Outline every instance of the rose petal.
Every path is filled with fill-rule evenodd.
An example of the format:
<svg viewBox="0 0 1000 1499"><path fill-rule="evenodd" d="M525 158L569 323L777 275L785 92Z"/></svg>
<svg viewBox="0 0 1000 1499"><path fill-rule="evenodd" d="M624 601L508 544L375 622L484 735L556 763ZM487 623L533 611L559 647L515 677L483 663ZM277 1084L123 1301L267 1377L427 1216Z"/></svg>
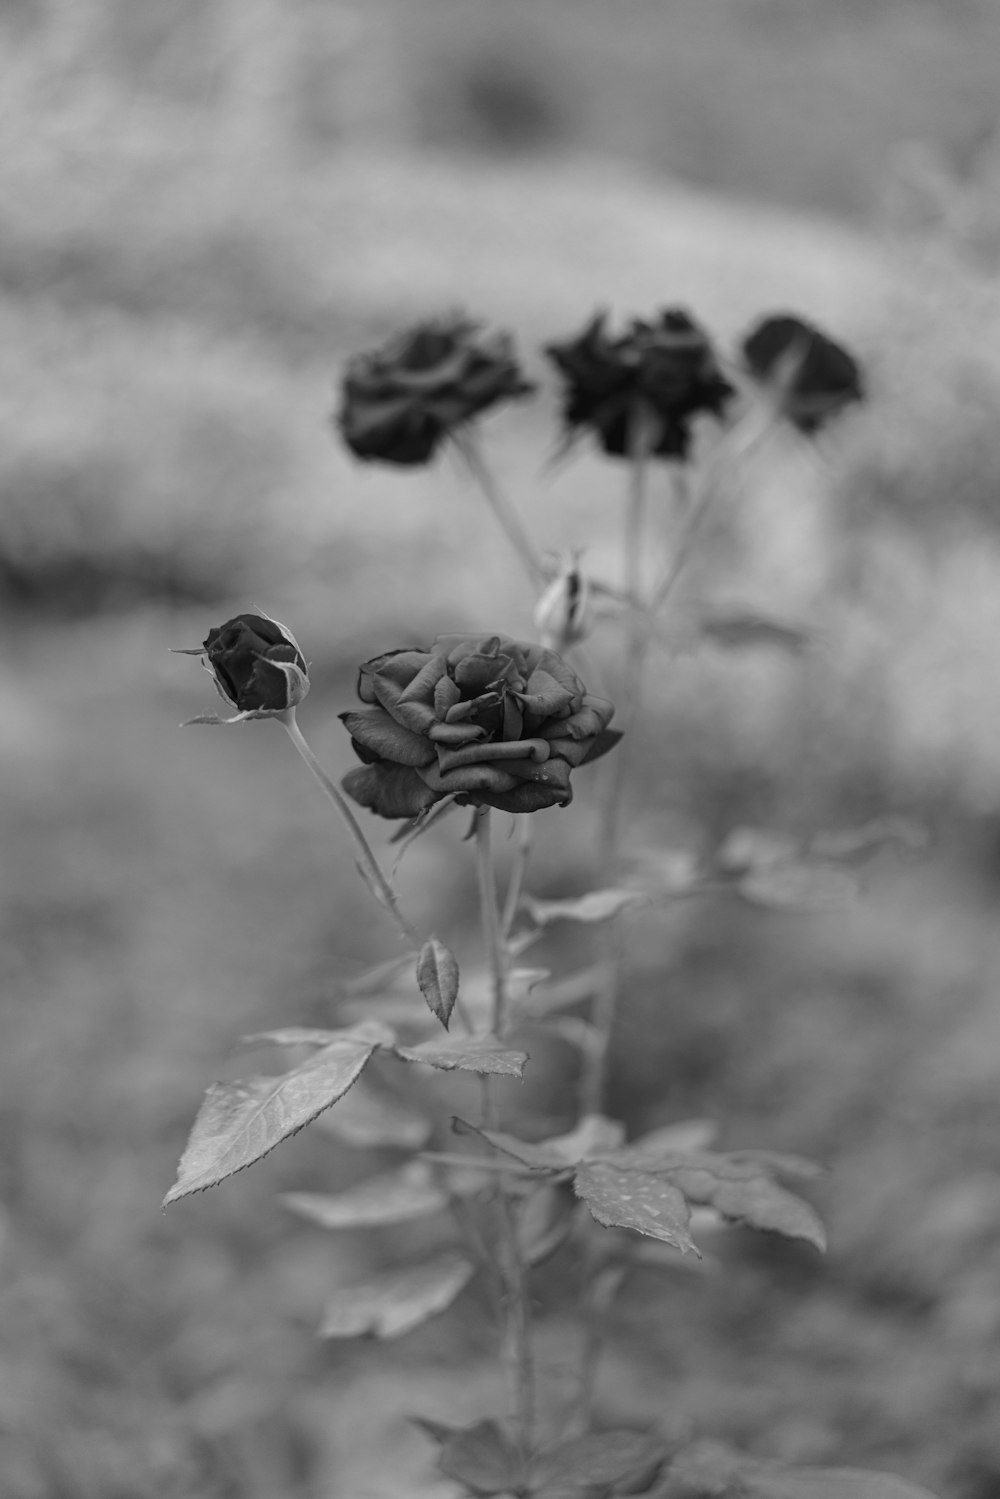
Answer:
<svg viewBox="0 0 1000 1499"><path fill-rule="evenodd" d="M462 745L483 739L486 731L479 725L464 722L455 724L447 723L438 723L431 726L426 736L435 744L453 745Z"/></svg>
<svg viewBox="0 0 1000 1499"><path fill-rule="evenodd" d="M381 759L408 766L419 766L429 763L434 757L434 748L425 737L420 736L397 722L380 706L349 711L339 715L354 740Z"/></svg>
<svg viewBox="0 0 1000 1499"><path fill-rule="evenodd" d="M520 761L536 764L548 761L550 754L550 743L541 738L515 741L510 743L492 742L470 745L454 750L438 750L438 767L443 775L461 766L474 763Z"/></svg>
<svg viewBox="0 0 1000 1499"><path fill-rule="evenodd" d="M449 676L445 675L438 680L434 690L434 711L438 719L444 720L450 708L459 703L461 695L459 686Z"/></svg>
<svg viewBox="0 0 1000 1499"><path fill-rule="evenodd" d="M480 693L500 680L505 678L516 668L510 658L504 655L481 653L467 655L454 665L454 679L465 694Z"/></svg>
<svg viewBox="0 0 1000 1499"><path fill-rule="evenodd" d="M343 777L341 784L344 791L360 805L385 818L414 818L440 799L428 786L417 770L409 767L378 765L356 767Z"/></svg>
<svg viewBox="0 0 1000 1499"><path fill-rule="evenodd" d="M578 701L580 695L575 683L571 689L558 682L549 672L539 668L534 671L528 680L526 691L516 694L526 713L541 721L563 711Z"/></svg>
<svg viewBox="0 0 1000 1499"><path fill-rule="evenodd" d="M468 797L469 804L488 805L498 810L514 814L528 813L544 810L550 807L568 805L572 799L572 790L568 787L564 790L541 783L524 781L506 793L483 793L478 798ZM459 797L459 804L465 800Z"/></svg>
<svg viewBox="0 0 1000 1499"><path fill-rule="evenodd" d="M417 773L437 796L473 791L486 790L497 792L512 790L519 780L503 768L484 762L460 766L444 775L435 764L422 768Z"/></svg>

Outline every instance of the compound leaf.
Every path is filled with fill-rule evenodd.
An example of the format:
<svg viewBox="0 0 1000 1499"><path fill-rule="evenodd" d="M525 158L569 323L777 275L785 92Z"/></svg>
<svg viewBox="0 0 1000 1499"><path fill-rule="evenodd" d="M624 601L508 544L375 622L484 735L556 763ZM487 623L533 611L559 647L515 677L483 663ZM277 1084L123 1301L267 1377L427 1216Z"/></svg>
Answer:
<svg viewBox="0 0 1000 1499"><path fill-rule="evenodd" d="M574 1185L576 1193L586 1204L594 1218L604 1226L626 1228L672 1245L685 1253L701 1254L688 1232L690 1211L683 1191L670 1181L634 1170L620 1170L605 1162L584 1162L577 1169Z"/></svg>

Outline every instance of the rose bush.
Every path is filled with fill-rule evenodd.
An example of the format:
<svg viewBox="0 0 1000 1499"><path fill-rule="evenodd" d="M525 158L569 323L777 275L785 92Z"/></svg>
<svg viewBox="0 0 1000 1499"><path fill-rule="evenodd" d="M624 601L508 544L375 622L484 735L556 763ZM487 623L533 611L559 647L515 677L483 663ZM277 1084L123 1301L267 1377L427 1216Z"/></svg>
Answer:
<svg viewBox="0 0 1000 1499"><path fill-rule="evenodd" d="M301 702L309 689L307 666L295 639L285 627L264 616L248 613L239 615L210 630L202 648L204 663L212 675L220 695L241 713L262 716L285 711Z"/></svg>
<svg viewBox="0 0 1000 1499"><path fill-rule="evenodd" d="M499 635L440 635L428 649L396 649L370 660L359 669L358 692L364 707L340 714L363 765L348 773L342 787L355 801L386 818L413 818L446 796L455 795L460 804L522 813L571 802L570 771L610 749L621 736L607 728L613 714L613 704L590 694L570 667L554 651Z"/></svg>
<svg viewBox="0 0 1000 1499"><path fill-rule="evenodd" d="M477 322L458 314L419 324L392 339L380 349L353 357L347 365L337 423L346 444L357 457L407 466L427 463L447 435L499 401L529 394L535 387L522 376L514 353L512 340L505 332L484 333Z"/></svg>
<svg viewBox="0 0 1000 1499"><path fill-rule="evenodd" d="M753 376L775 392L783 414L803 433L812 434L848 404L863 399L864 391L860 367L852 355L813 325L791 314L778 314L763 319L744 340L742 348L746 364Z"/></svg>
<svg viewBox="0 0 1000 1499"><path fill-rule="evenodd" d="M700 412L721 415L734 390L721 373L709 338L685 311L671 308L652 321L633 320L625 334L612 338L605 329L605 313L596 315L577 338L547 345L545 352L565 381L563 416L569 432L588 427L596 434L605 453L627 458L631 451L633 422L645 429L645 444L652 455L665 458L686 458L691 441L691 419Z"/></svg>

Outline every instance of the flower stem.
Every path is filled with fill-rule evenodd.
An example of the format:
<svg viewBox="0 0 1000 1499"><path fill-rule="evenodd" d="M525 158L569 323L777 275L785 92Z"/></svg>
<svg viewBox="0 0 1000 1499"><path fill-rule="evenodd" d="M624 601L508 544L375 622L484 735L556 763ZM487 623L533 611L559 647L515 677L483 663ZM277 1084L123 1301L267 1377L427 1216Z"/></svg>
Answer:
<svg viewBox="0 0 1000 1499"><path fill-rule="evenodd" d="M501 930L505 940L509 940L517 914L532 843L533 825L531 815L522 813L516 819L516 847L513 866L505 896L501 920Z"/></svg>
<svg viewBox="0 0 1000 1499"><path fill-rule="evenodd" d="M535 1385L526 1266L518 1242L514 1203L506 1171L498 1174L494 1199L497 1222L497 1260L504 1280L502 1349L507 1372L513 1422L522 1463L526 1470L533 1444ZM498 1038L505 1039L509 1023L508 980L509 959L498 907L492 849L490 808L483 808L476 816L476 856L483 936L492 978L493 1007L492 1028ZM484 1114L489 1126L496 1127L496 1102L490 1077L483 1078Z"/></svg>
<svg viewBox="0 0 1000 1499"><path fill-rule="evenodd" d="M357 820L340 790L325 772L304 737L297 723L294 709L290 709L279 717L297 751L346 826L359 856L358 868L367 887L375 899L393 918L401 935L405 940L417 944L421 942L420 934L403 915L394 890L378 863Z"/></svg>
<svg viewBox="0 0 1000 1499"><path fill-rule="evenodd" d="M519 516L497 481L485 459L477 435L469 429L453 434L453 440L510 543L520 560L532 584L536 586L546 581L549 575L534 546Z"/></svg>

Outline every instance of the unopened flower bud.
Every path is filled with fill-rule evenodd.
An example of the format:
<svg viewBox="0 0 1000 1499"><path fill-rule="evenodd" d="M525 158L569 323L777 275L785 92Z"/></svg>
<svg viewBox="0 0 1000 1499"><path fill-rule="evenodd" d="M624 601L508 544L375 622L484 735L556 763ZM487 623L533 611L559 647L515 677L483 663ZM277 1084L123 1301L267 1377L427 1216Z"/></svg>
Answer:
<svg viewBox="0 0 1000 1499"><path fill-rule="evenodd" d="M204 668L212 675L218 694L237 711L236 717L225 720L206 715L195 722L232 722L279 715L297 706L310 689L307 665L295 638L285 626L261 614L242 614L209 631L201 649L182 653L201 655Z"/></svg>
<svg viewBox="0 0 1000 1499"><path fill-rule="evenodd" d="M584 639L591 629L588 581L574 558L564 565L538 600L532 617L542 646L560 653Z"/></svg>

